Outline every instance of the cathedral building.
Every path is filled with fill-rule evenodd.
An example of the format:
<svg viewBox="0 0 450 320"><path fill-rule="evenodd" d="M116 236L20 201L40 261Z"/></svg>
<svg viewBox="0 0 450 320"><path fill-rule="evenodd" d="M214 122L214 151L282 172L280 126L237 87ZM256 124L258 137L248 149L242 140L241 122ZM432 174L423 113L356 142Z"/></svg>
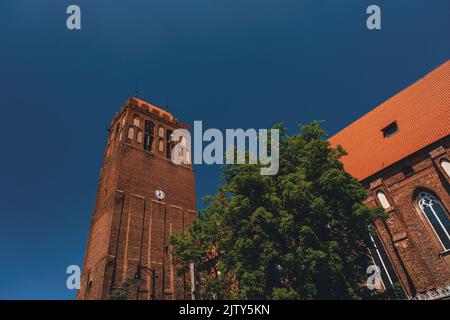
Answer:
<svg viewBox="0 0 450 320"><path fill-rule="evenodd" d="M113 119L108 130L109 135L100 174L95 206L91 221L91 225L81 279L81 286L76 299L108 299L113 291L128 281L133 283L133 299L182 299L192 297L190 272L180 278L174 269L169 243L169 236L184 229L197 217L193 165L176 165L171 160L171 152L174 145L170 138L176 128L189 129L187 125L180 122L169 112L134 97L129 99Z"/></svg>
<svg viewBox="0 0 450 320"><path fill-rule="evenodd" d="M410 86L383 103L339 132L329 140L332 146L342 145L348 154L342 158L346 171L361 181L370 194L365 203L369 206L382 206L388 215L386 220L379 219L374 226L377 235L373 238L375 245L372 254L374 261L380 268L384 287L389 288L396 283L400 284L408 298L417 299L437 299L450 298L450 106L450 60Z"/></svg>

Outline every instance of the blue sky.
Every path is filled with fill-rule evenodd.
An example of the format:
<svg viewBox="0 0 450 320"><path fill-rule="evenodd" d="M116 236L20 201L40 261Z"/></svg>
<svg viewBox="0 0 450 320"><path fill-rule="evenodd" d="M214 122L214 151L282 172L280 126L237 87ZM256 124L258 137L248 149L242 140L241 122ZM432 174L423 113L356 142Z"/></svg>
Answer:
<svg viewBox="0 0 450 320"><path fill-rule="evenodd" d="M0 299L72 299L76 293L65 288L66 266L73 264L82 264L109 121L138 85L141 98L159 106L168 105L170 110L178 119L191 124L195 120L202 120L204 128L266 128L283 121L293 134L298 123L308 123L315 119L326 120L325 128L331 135L449 59L450 2L446 0L347 1L325 0L140 0L114 1L100 0L42 1L2 0L0 5L0 101L2 120L0 131L2 142L0 162ZM203 195L214 193L220 177L220 166L196 166L196 185L199 207ZM367 31L365 10L370 3L380 5L382 12L382 31ZM69 4L78 4L82 11L82 31L66 30L66 9Z"/></svg>

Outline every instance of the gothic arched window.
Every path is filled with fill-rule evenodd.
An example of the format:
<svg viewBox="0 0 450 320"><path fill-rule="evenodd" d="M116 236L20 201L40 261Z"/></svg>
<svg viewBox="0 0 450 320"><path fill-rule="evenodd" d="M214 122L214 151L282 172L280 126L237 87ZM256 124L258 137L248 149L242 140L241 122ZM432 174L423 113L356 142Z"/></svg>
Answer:
<svg viewBox="0 0 450 320"><path fill-rule="evenodd" d="M133 124L137 127L140 127L140 120L139 116L135 115L133 120Z"/></svg>
<svg viewBox="0 0 450 320"><path fill-rule="evenodd" d="M164 136L164 128L160 126L158 130L158 133L159 137L163 138Z"/></svg>
<svg viewBox="0 0 450 320"><path fill-rule="evenodd" d="M433 229L437 235L441 243L445 250L450 250L450 220L446 211L439 200L432 194L425 191L419 193L417 200L419 207L426 217Z"/></svg>
<svg viewBox="0 0 450 320"><path fill-rule="evenodd" d="M450 163L447 159L443 159L440 163L441 166L449 177L450 177Z"/></svg>
<svg viewBox="0 0 450 320"><path fill-rule="evenodd" d="M133 127L130 127L128 130L128 137L129 139L133 139L134 137L134 131Z"/></svg>
<svg viewBox="0 0 450 320"><path fill-rule="evenodd" d="M381 191L377 191L376 195L381 205L384 209L389 209L387 208L391 207L391 206L386 196L383 191L379 190Z"/></svg>

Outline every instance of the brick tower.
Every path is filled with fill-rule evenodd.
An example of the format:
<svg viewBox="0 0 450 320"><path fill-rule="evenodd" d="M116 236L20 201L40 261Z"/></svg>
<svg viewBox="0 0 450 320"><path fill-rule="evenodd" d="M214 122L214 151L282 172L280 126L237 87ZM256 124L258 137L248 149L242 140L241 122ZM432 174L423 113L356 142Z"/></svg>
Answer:
<svg viewBox="0 0 450 320"><path fill-rule="evenodd" d="M190 279L189 274L179 278L174 268L168 239L171 235L184 229L197 216L195 204L194 173L191 165L177 165L171 162L170 155L174 144L169 140L174 129L181 128L188 129L187 125L181 123L168 112L134 97L127 100L125 104L112 120L109 130L109 136L100 175L94 211L91 220L91 224L81 280L81 286L76 299L107 299L112 289L116 288L128 279L141 279L134 282L132 299L190 299Z"/></svg>

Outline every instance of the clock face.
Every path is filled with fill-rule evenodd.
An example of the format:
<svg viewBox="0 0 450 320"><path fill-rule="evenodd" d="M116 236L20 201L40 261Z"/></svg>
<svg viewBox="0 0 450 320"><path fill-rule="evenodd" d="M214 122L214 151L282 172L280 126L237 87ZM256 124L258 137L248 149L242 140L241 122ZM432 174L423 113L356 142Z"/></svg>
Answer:
<svg viewBox="0 0 450 320"><path fill-rule="evenodd" d="M156 199L157 197L160 200L164 199L165 195L163 191L160 189L156 189L155 192Z"/></svg>

